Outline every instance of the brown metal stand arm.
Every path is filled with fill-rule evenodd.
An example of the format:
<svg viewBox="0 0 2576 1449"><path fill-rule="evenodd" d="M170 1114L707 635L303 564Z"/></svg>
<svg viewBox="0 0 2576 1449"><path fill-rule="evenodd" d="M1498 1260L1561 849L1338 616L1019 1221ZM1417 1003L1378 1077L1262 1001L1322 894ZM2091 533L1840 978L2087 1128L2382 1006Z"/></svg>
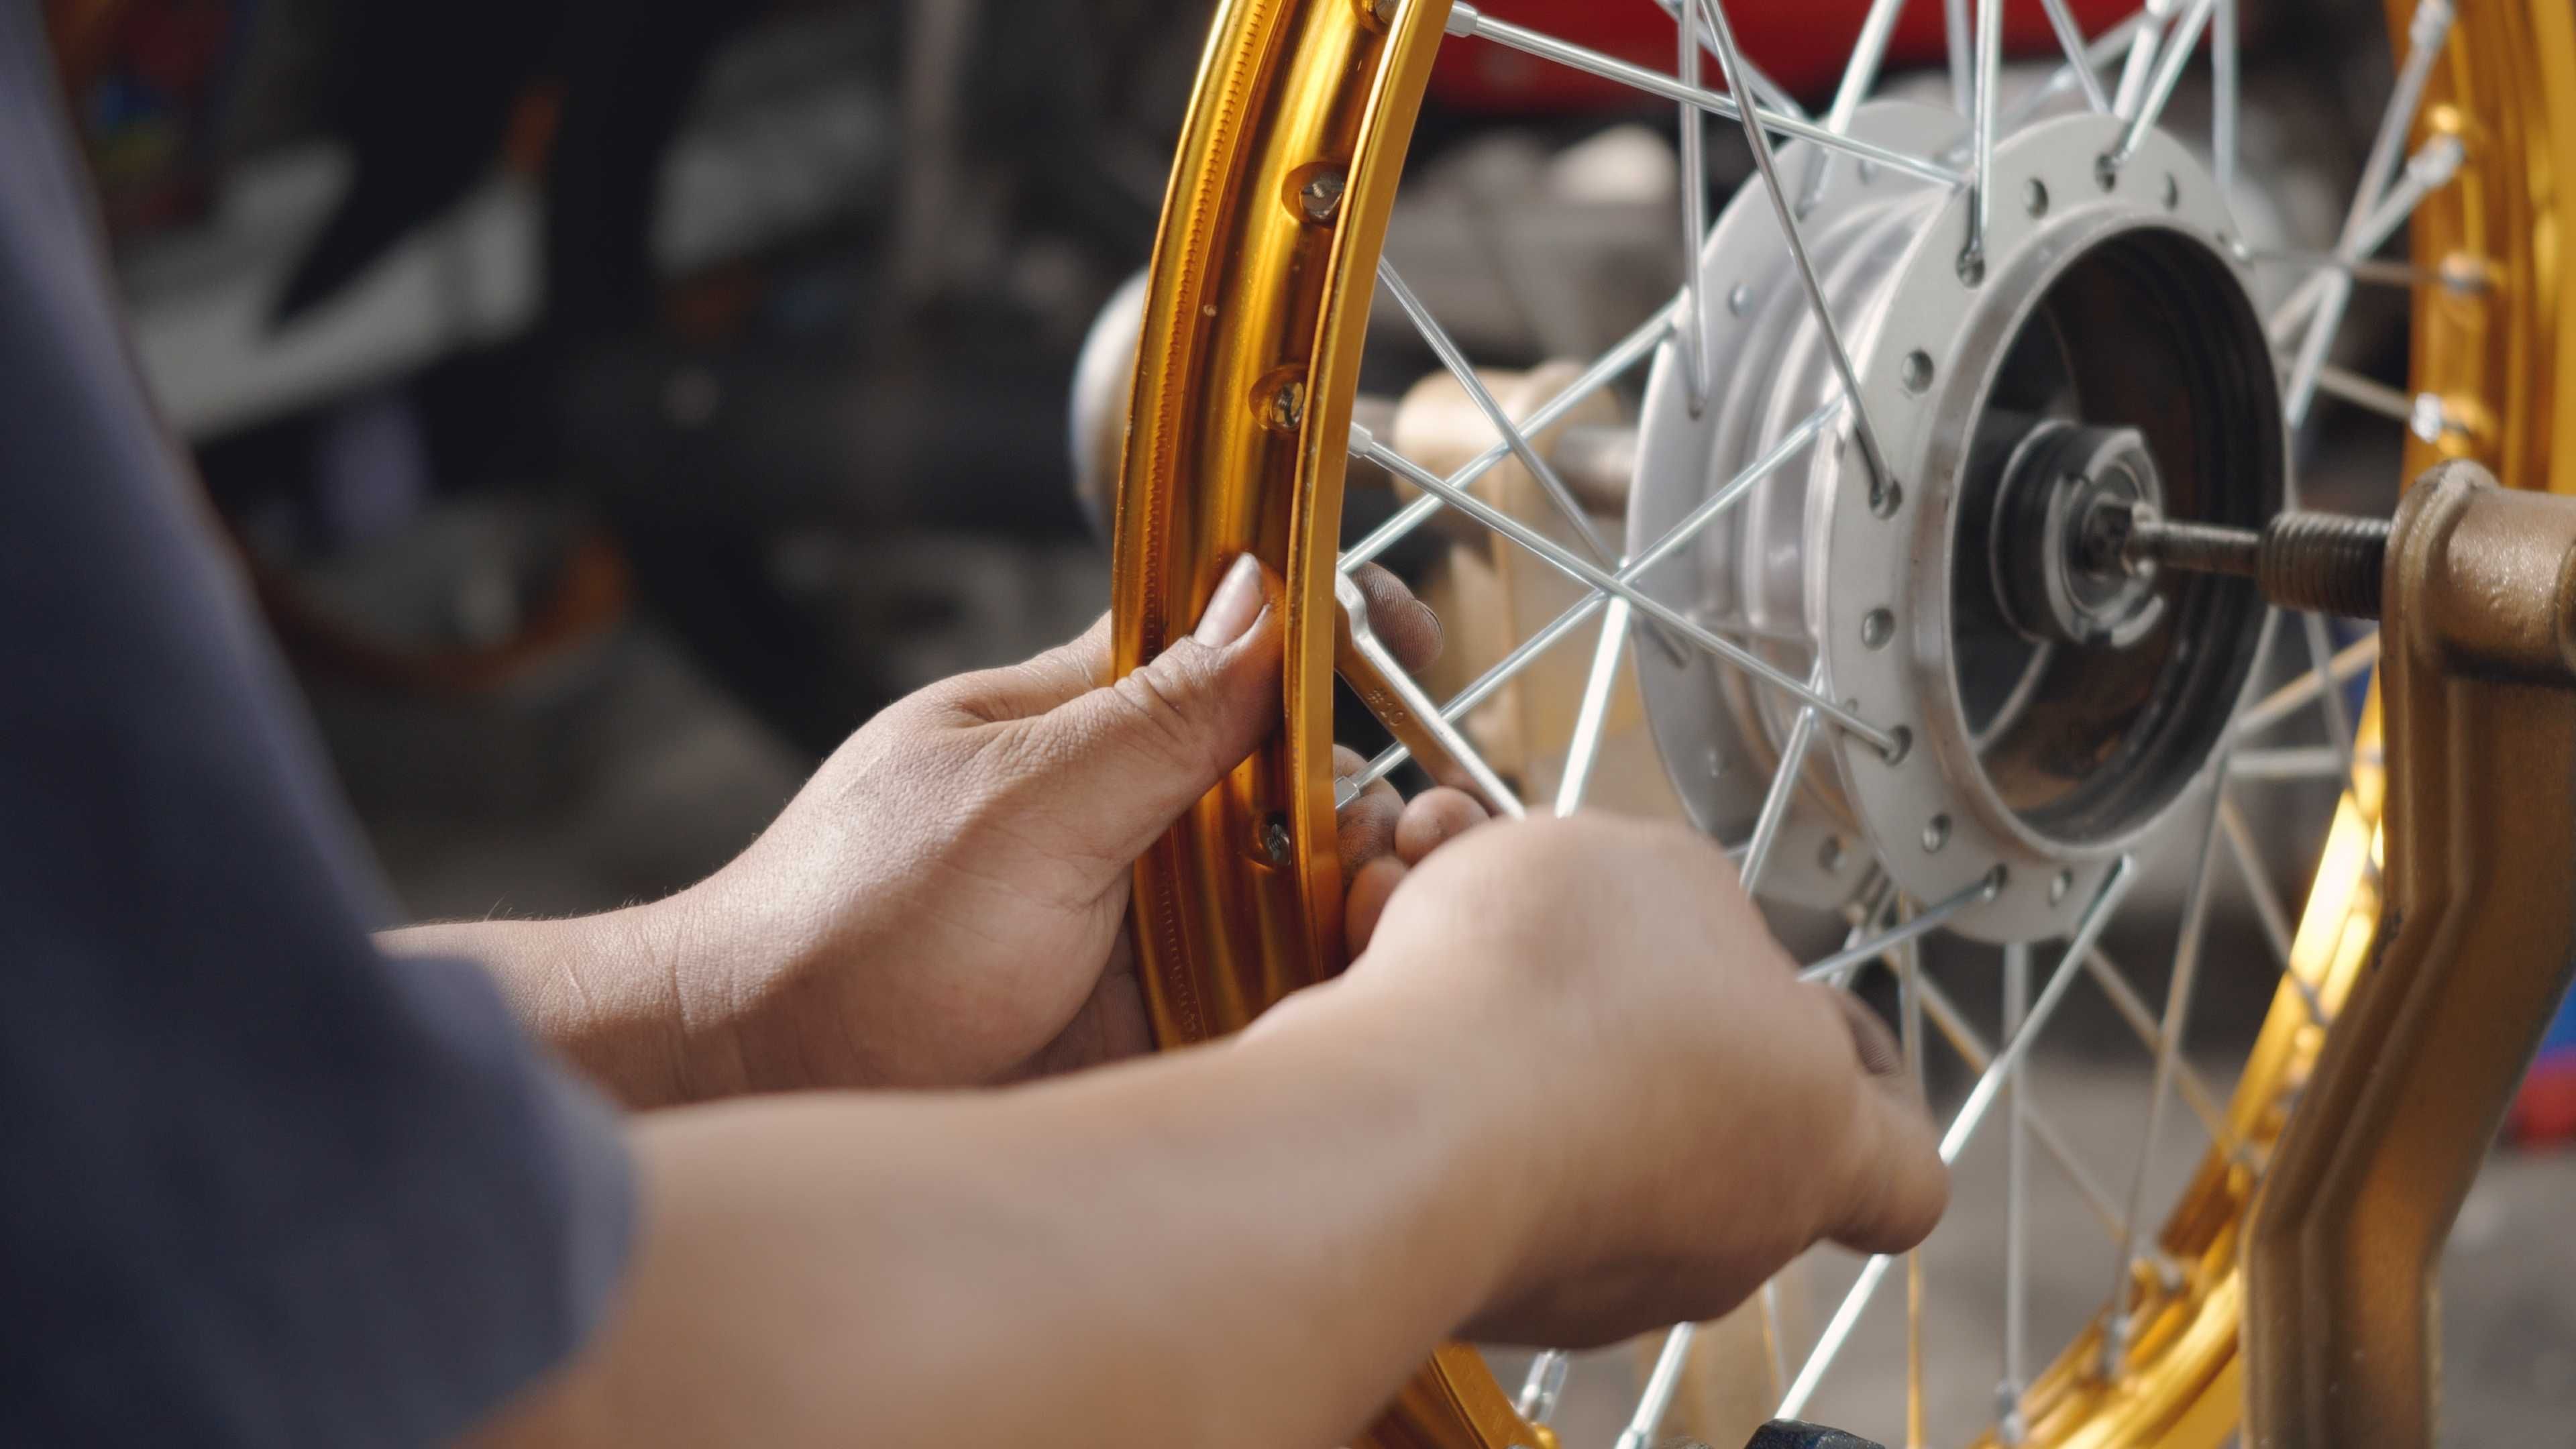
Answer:
<svg viewBox="0 0 2576 1449"><path fill-rule="evenodd" d="M2326 1043L2275 1153L2246 1239L2247 1444L2262 1449L2421 1449L2437 1439L2437 1257L2576 960L2576 499L2504 490L2475 465L2450 463L2429 472L2403 499L2385 557L2380 691L2389 779L2382 872L2385 904L2372 959Z"/></svg>

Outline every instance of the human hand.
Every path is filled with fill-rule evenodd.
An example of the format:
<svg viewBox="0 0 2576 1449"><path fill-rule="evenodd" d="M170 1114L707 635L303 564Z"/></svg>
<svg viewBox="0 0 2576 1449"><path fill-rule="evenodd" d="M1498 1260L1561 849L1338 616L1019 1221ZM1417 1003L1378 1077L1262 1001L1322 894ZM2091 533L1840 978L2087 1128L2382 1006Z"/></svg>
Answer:
<svg viewBox="0 0 2576 1449"><path fill-rule="evenodd" d="M1410 1047L1477 1099L1489 1132L1513 1137L1524 1155L1494 1211L1512 1216L1510 1263L1470 1333L1499 1340L1581 1346L1728 1310L1811 1243L1828 1238L1863 1251L1900 1251L1930 1232L1947 1199L1935 1134L1885 1028L1856 1000L1800 981L1719 850L1684 828L1588 815L1481 827L1419 860L1389 888L1368 949L1342 980L1293 999L1264 1020L1286 1025L1309 1011L1368 1011L1409 1021Z"/></svg>
<svg viewBox="0 0 2576 1449"><path fill-rule="evenodd" d="M678 1014L704 1026L687 1045L689 1096L832 1085L959 1085L1011 1079L1133 1054L1151 1044L1126 923L1132 862L1182 812L1252 750L1278 722L1281 633L1272 579L1247 557L1219 588L1195 632L1129 677L1110 684L1107 619L1075 641L1025 663L944 680L892 705L837 750L754 846L708 881L655 909L677 925ZM1438 623L1389 573L1372 567L1359 575L1378 632L1411 668L1437 655ZM1343 859L1356 868L1394 848L1402 803L1381 783L1343 812Z"/></svg>

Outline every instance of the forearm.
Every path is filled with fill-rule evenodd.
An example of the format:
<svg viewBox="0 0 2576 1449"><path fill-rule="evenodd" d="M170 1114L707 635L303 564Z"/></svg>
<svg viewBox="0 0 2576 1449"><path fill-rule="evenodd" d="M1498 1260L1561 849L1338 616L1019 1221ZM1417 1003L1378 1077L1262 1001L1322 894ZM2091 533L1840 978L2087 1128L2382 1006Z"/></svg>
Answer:
<svg viewBox="0 0 2576 1449"><path fill-rule="evenodd" d="M667 1106L711 1094L703 1080L711 1025L692 1021L683 993L682 941L687 937L674 918L686 905L674 900L578 918L431 923L378 933L377 944L388 956L461 958L476 962L491 974L523 1027L566 1057L604 1091L631 1109Z"/></svg>
<svg viewBox="0 0 2576 1449"><path fill-rule="evenodd" d="M1236 1445L1307 1449L1345 1442L1422 1354L1491 1296L1523 1230L1517 1205L1531 1199L1508 1107L1443 1085L1460 1074L1397 1013L1320 1000L1252 1039L989 1095L790 1098L666 1114L636 1129L649 1206L624 1305L582 1360L515 1409L484 1441L493 1445L763 1443Z"/></svg>

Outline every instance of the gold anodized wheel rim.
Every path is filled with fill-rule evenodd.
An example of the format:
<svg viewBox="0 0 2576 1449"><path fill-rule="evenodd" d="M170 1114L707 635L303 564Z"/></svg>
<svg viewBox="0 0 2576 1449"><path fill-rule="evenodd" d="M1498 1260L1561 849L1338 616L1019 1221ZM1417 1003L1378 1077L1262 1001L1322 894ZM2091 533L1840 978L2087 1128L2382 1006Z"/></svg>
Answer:
<svg viewBox="0 0 2576 1449"><path fill-rule="evenodd" d="M1159 1040L1174 1045L1235 1031L1284 994L1337 971L1343 963L1332 756L1335 578L1346 454L1374 276L1411 134L1450 10L1446 0L1227 0L1216 15L1172 176L1151 272L1118 504L1113 594L1118 668L1134 669L1194 620L1231 556L1252 550L1285 580L1285 728L1189 812L1138 864L1140 957ZM2576 458L2555 456L2554 419L2576 414L2576 329L2559 325L2562 253L2576 238L2556 161L2576 139L2576 15L2560 0L2464 0L2415 117L2413 144L2446 133L2462 144L2459 174L2421 203L2410 224L2416 266L2455 283L2414 290L2411 391L2439 400L2443 425L2409 443L2408 474L2444 456L2479 460L2510 484L2576 494ZM2310 997L2331 1019L2363 970L2379 915L2373 864L2383 790L2375 699L2358 724L2356 762L2293 941L2291 974L2272 1004L2225 1115L2237 1151L2212 1150L2157 1236L2184 1281L2134 1283L2128 1342L2106 1376L2098 1322L2031 1380L2021 1400L2022 1444L2218 1446L2241 1415L2239 1236L2266 1151L2325 1038ZM1537 1445L1552 1437L1522 1421L1472 1349L1442 1351L1372 1433L1379 1445ZM2389 0L2390 30L2401 53L2415 4Z"/></svg>

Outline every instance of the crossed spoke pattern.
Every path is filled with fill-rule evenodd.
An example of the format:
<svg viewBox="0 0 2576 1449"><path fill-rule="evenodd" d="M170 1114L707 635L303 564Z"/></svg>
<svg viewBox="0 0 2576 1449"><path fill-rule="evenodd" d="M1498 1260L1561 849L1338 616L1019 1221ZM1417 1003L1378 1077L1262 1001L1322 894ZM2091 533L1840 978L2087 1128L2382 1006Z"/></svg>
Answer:
<svg viewBox="0 0 2576 1449"><path fill-rule="evenodd" d="M1965 130L1934 155L1914 156L1846 134L1856 110L1874 89L1902 0L1872 0L1828 109L1812 118L1742 56L1722 0L1655 0L1676 24L1674 72L1662 73L1454 4L1446 30L1616 81L1677 105L1685 275L1679 294L1527 416L1512 418L1403 278L1381 263L1378 282L1497 434L1492 445L1444 477L1354 425L1349 451L1413 485L1419 494L1340 557L1344 571L1376 558L1443 510L1458 512L1588 591L1438 709L1459 725L1545 653L1601 616L1554 806L1560 815L1581 807L1634 621L1706 652L1796 707L1750 837L1730 845L1747 889L1758 892L1807 758L1826 728L1891 751L1894 735L1828 695L1820 664L1802 677L1747 647L1746 629L1679 611L1645 591L1640 580L1837 425L1858 441L1875 497L1887 474L1840 323L1831 313L1798 227L1837 163L1870 163L1968 191L1970 223L1960 273L1980 278L1997 139L2069 92L2125 125L2100 166L2116 171L2158 124L2204 39L2210 51L2212 169L2223 188L2235 180L2239 101L2234 0L2156 0L2089 40L2062 0L2041 0L2064 61L2008 106L1999 95L2001 0L1947 0L1950 71ZM1921 1072L1927 1023L1975 1075L1940 1140L1944 1161L1954 1161L1999 1101L2006 1106L2005 1320L2001 1333L1997 1423L2006 1443L2020 1439L2019 1398L2031 1382L2026 1258L2030 1159L2043 1156L2100 1222L2113 1261L2099 1368L2117 1372L2139 1269L2170 1279L2147 1239L2147 1166L2176 1099L2217 1150L2259 1173L2260 1151L2232 1129L2224 1099L2183 1054L2222 841L2280 971L2320 1026L2328 1009L2294 960L2298 928L2263 867L2236 795L2249 782L2347 780L2355 732L2346 690L2377 663L2375 632L2337 649L2321 617L2299 616L2307 668L2239 716L2207 804L2190 823L2198 846L2163 1001L2151 1002L2100 947L2100 937L2138 876L2135 859L2119 860L2062 943L2002 949L2003 1021L1990 1043L1920 963L1919 942L1999 889L1997 879L1921 904L1881 894L1855 909L1842 947L1802 968L1802 977L1846 987L1874 964L1893 973L1906 1059ZM1695 407L1714 387L1696 264L1708 234L1702 127L1711 115L1740 126L1842 389L1641 552L1620 557L1533 440L1670 342ZM2452 20L2451 0L2419 0L2397 76L2337 241L2330 251L2245 250L2247 261L2306 273L2266 322L2287 374L2285 417L2301 426L2317 392L2396 419L2430 440L2452 425L2437 398L2409 396L2328 362L2352 287L2440 284L2409 265L2374 259L2423 201L2457 174L2462 148L2447 135L2399 155ZM2154 1060L2143 1138L2117 1192L2094 1174L2030 1088L2025 1060L2080 978L2090 980ZM1791 1366L1771 1290L1761 1298L1781 1417L1801 1415L1896 1261L1869 1258L1806 1355ZM1694 1327L1669 1330L1618 1446L1652 1443L1681 1381ZM1569 547L1475 494L1476 483L1509 458L1532 477L1577 546ZM1908 1444L1924 1441L1922 1263L1907 1257ZM1536 1356L1517 1401L1522 1414L1545 1423L1563 1392L1570 1361L1553 1350ZM2330 744L2264 748L2263 735L2314 710ZM1338 785L1343 804L1406 761L1396 744ZM1795 187L1782 176L1772 146L1783 137L1814 147ZM1723 91L1702 85L1702 59L1714 60Z"/></svg>

